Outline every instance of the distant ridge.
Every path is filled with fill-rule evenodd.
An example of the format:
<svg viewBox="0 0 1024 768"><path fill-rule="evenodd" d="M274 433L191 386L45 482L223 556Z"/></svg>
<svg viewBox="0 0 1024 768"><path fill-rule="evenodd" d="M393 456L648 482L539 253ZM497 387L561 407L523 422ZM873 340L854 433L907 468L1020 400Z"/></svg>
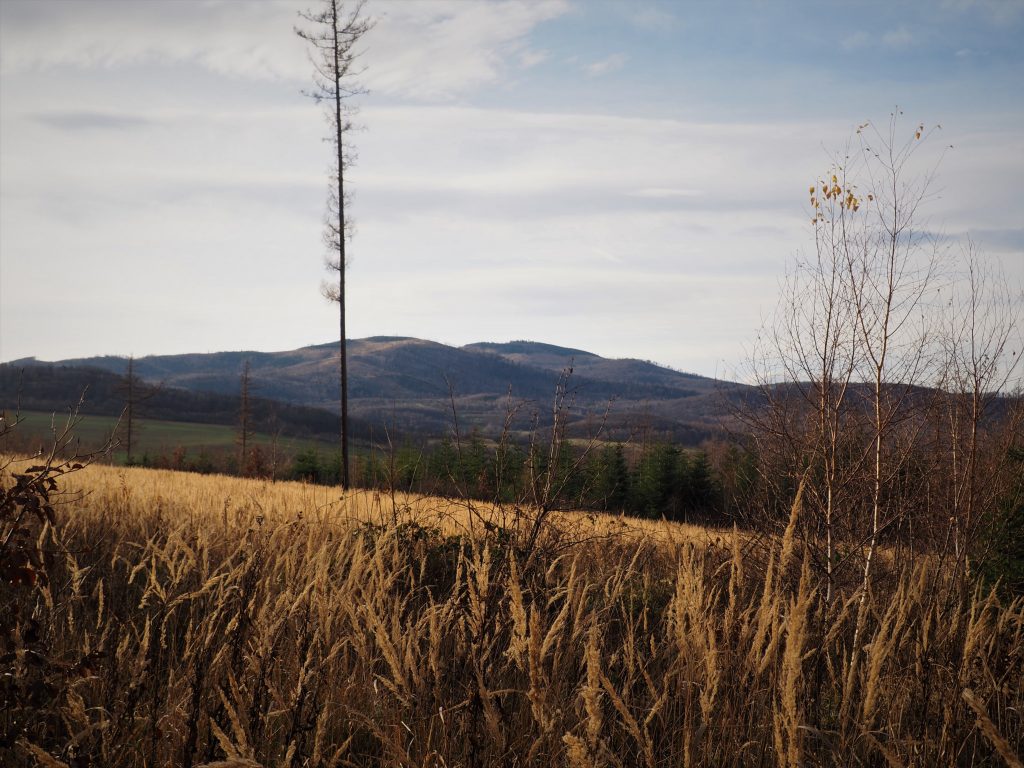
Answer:
<svg viewBox="0 0 1024 768"><path fill-rule="evenodd" d="M503 355L560 355L567 360L573 357L598 357L598 355L584 350L569 348L538 342L523 340L516 340L504 343L486 342L481 342L465 345L462 349L477 349L494 352Z"/></svg>
<svg viewBox="0 0 1024 768"><path fill-rule="evenodd" d="M620 438L642 429L693 444L705 438L717 427L721 389L743 388L737 384L724 383L639 360L605 358L585 350L525 340L506 342L480 342L457 347L407 336L378 336L348 341L350 409L355 419L408 432L439 435L451 428L453 396L461 425L490 432L501 429L510 395L521 413L517 429L528 429L536 413L542 421L548 417L556 382L561 372L572 367L570 384L577 421L593 423L608 411L608 429ZM254 394L269 400L333 412L337 411L337 341L277 352L235 351L135 357L134 370L145 380L188 391L233 396L238 394L240 372L244 361L249 360ZM101 356L46 363L29 357L0 366L8 368L55 365L67 368L92 368L123 375L127 359L115 356Z"/></svg>

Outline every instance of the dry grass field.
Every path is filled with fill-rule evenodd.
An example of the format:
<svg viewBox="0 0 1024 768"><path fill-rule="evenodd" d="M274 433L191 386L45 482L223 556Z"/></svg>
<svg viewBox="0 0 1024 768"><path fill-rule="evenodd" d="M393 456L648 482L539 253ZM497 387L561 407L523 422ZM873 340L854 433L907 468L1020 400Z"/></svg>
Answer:
<svg viewBox="0 0 1024 768"><path fill-rule="evenodd" d="M807 556L791 536L754 549L740 535L567 512L534 530L530 512L472 507L462 502L339 491L303 485L92 466L61 479L56 526L42 525L31 532L46 572L35 584L5 584L1 610L19 618L3 646L0 763L13 766L407 766L447 768L458 766L1019 766L1024 740L1024 604L950 582L926 560L902 569L894 562L862 601L856 591L827 603L813 581Z"/></svg>
<svg viewBox="0 0 1024 768"><path fill-rule="evenodd" d="M436 529L443 535L472 535L484 519L489 523L507 523L508 509L499 509L478 501L419 496L398 491L393 494L374 490L354 490L345 495L339 488L296 482L277 482L220 475L189 474L165 470L117 467L95 464L68 476L62 487L74 501L75 509L104 509L115 515L137 515L142 509L175 518L200 516L223 523L227 518L236 525L249 525L257 518L278 522L315 521L324 525L346 526L354 523L387 524L411 522ZM554 517L562 530L571 528L577 538L601 537L610 534L638 539L651 539L668 543L697 542L726 546L733 531L608 514L575 512Z"/></svg>

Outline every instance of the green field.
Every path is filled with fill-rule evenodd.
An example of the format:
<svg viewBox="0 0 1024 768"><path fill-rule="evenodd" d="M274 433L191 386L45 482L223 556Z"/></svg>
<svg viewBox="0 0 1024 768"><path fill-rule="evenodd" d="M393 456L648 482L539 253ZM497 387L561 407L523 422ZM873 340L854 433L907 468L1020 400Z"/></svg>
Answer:
<svg viewBox="0 0 1024 768"><path fill-rule="evenodd" d="M136 459L144 455L155 456L168 455L180 447L192 455L202 451L220 453L235 450L238 432L234 426L146 419L136 419L133 425L133 454ZM16 445L22 448L31 447L35 444L45 447L53 441L54 429L59 433L67 423L67 414L22 410L16 432ZM117 417L88 414L80 414L73 429L73 435L79 441L83 452L98 450L104 446L118 427ZM279 454L291 456L305 449L313 448L324 453L337 449L334 444L316 440L281 437L276 440ZM269 451L273 446L274 436L256 432L251 438L253 444ZM126 458L124 448L124 426L123 422L118 433L122 443L116 447L113 454L115 462L123 462Z"/></svg>

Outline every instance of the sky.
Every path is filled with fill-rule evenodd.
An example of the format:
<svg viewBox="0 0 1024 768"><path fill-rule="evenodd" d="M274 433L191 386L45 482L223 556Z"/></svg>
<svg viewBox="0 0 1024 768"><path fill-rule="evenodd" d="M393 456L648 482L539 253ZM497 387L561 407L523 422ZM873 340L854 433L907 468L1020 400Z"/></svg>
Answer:
<svg viewBox="0 0 1024 768"><path fill-rule="evenodd" d="M368 0L364 9L376 25L360 42L363 95L358 97L349 213L355 224L347 275L349 337L414 336L450 344L527 339L650 361L705 375L734 378L775 304L787 265L814 245L806 190L866 120L884 127L898 108L900 132L938 125L911 172L939 171L919 224L953 242L970 241L1002 268L1012 286L1024 283L1024 44L1024 0L929 0L922 2L602 2L598 0ZM337 309L320 296L325 272L322 233L331 149L321 108L304 95L313 73L304 44L293 32L300 12L316 0L0 0L0 360L236 350L276 351L337 340Z"/></svg>

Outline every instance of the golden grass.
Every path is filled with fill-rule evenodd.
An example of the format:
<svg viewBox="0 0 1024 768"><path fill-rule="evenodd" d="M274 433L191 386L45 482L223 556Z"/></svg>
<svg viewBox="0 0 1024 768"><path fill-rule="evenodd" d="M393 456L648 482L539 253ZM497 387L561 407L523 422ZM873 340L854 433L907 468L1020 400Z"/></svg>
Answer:
<svg viewBox="0 0 1024 768"><path fill-rule="evenodd" d="M154 511L159 515L228 519L236 523L260 517L276 521L308 520L326 524L368 523L387 524L412 521L438 529L444 536L471 533L481 520L496 521L511 514L511 505L499 510L487 502L440 498L407 493L357 489L344 493L341 488L297 482L279 482L220 475L206 475L145 468L124 468L95 464L68 476L61 486L71 494L83 495L82 506L119 514ZM651 520L594 512L553 513L552 517L564 527L572 527L579 537L598 537L612 534L677 544L697 542L727 547L734 532L660 520Z"/></svg>
<svg viewBox="0 0 1024 768"><path fill-rule="evenodd" d="M612 766L999 765L1019 761L1024 739L1024 606L946 580L925 560L874 588L862 602L855 593L827 603L811 578L808 555L790 536L772 546L765 562L745 555L737 536L595 516L565 515L552 521L531 548L521 536L490 528L467 505L443 500L353 493L291 484L92 467L67 478L59 529L40 529L38 540L50 563L48 584L10 594L35 625L13 637L0 758L7 765L228 766ZM33 666L30 645L43 642L57 662ZM399 516L440 530L390 524Z"/></svg>

